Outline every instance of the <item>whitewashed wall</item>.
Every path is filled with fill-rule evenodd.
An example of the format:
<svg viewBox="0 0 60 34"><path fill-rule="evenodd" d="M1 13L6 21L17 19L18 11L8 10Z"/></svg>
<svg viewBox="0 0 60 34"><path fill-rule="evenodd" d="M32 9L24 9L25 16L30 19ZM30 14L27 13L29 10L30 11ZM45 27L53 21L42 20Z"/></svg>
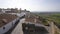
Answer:
<svg viewBox="0 0 60 34"><path fill-rule="evenodd" d="M23 13L9 13L7 14L18 15L16 16L21 17L27 13L21 12Z"/></svg>
<svg viewBox="0 0 60 34"><path fill-rule="evenodd" d="M0 28L0 34L4 34L6 32L11 28L13 27L17 20L20 20L18 19L26 14L26 13L23 12L19 14L17 12L17 16L20 16L9 23L1 27ZM5 29L2 28L5 27Z"/></svg>
<svg viewBox="0 0 60 34"><path fill-rule="evenodd" d="M19 18L17 18L7 24L1 27L0 28L0 34L4 34L6 32L11 28L13 27L17 20L19 20ZM2 28L5 27L5 29ZM13 25L12 26L12 24L13 24Z"/></svg>

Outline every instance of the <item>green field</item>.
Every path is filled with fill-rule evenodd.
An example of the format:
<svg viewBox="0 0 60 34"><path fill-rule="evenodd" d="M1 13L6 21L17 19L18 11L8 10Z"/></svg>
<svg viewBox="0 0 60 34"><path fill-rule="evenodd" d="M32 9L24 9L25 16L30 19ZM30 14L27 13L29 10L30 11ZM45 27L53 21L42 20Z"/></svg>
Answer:
<svg viewBox="0 0 60 34"><path fill-rule="evenodd" d="M40 16L47 19L47 20L54 21L56 25L60 28L60 14L48 14L50 15L46 14L48 15L42 14L44 15L41 14L37 14Z"/></svg>
<svg viewBox="0 0 60 34"><path fill-rule="evenodd" d="M43 14L37 13L36 15L40 16L48 20L53 21L60 25L60 14L56 13L58 14Z"/></svg>
<svg viewBox="0 0 60 34"><path fill-rule="evenodd" d="M50 20L54 21L60 24L60 14L54 14L52 15L45 15L47 16L43 15L42 16L42 17L47 19ZM41 15L40 14L40 16L41 16Z"/></svg>

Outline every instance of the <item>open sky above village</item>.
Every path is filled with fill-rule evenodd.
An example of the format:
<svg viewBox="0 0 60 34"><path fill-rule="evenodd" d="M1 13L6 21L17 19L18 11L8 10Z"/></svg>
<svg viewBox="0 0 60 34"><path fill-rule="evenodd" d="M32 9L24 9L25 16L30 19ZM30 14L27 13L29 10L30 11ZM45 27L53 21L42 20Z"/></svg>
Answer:
<svg viewBox="0 0 60 34"><path fill-rule="evenodd" d="M60 11L60 0L0 0L0 8L19 8L26 9L32 11Z"/></svg>

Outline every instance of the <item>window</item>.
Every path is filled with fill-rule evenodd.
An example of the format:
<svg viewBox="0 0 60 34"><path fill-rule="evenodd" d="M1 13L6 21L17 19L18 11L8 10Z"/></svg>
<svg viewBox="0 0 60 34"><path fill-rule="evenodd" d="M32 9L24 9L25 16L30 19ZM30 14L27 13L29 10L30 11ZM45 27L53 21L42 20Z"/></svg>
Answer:
<svg viewBox="0 0 60 34"><path fill-rule="evenodd" d="M2 28L5 29L5 27Z"/></svg>

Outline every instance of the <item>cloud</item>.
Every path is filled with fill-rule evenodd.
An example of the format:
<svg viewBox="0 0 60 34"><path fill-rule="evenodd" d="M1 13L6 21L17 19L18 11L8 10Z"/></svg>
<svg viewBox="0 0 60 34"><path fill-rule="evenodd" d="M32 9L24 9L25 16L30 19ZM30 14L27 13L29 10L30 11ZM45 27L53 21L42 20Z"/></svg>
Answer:
<svg viewBox="0 0 60 34"><path fill-rule="evenodd" d="M13 7L13 8L17 7L18 8L27 9L33 11L60 11L60 0L0 0L0 7L6 8L10 7L9 8Z"/></svg>

